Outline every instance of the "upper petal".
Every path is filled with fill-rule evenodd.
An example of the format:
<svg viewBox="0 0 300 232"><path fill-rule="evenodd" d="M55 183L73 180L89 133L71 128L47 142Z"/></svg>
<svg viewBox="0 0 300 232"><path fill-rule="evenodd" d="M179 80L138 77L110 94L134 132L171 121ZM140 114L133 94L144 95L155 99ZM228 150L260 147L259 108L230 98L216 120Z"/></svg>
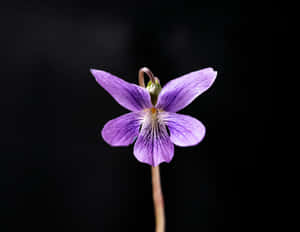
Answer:
<svg viewBox="0 0 300 232"><path fill-rule="evenodd" d="M172 142L176 145L181 146L192 146L197 144L202 141L205 135L205 127L201 122L194 118L190 116L175 113L167 112L163 112L162 114L161 112L161 117L164 123L167 125L170 132L170 138Z"/></svg>
<svg viewBox="0 0 300 232"><path fill-rule="evenodd" d="M146 163L152 166L156 166L163 162L169 162L172 160L174 153L174 146L169 137L166 127L159 119L157 115L155 116L151 115L149 112L145 117L143 123L140 133L136 142L134 146L134 154L137 159L141 162Z"/></svg>
<svg viewBox="0 0 300 232"><path fill-rule="evenodd" d="M141 122L141 117L139 112L132 112L123 115L110 121L106 123L101 133L103 138L106 142L112 146L127 146L132 143L133 143L135 139L138 135Z"/></svg>
<svg viewBox="0 0 300 232"><path fill-rule="evenodd" d="M110 93L113 98L121 105L127 109L133 111L138 111L147 108L152 107L151 99L149 94L146 89L136 85L127 82L107 72L100 70L91 69L91 73L93 74L97 81L106 91Z"/></svg>
<svg viewBox="0 0 300 232"><path fill-rule="evenodd" d="M176 112L182 109L189 104L198 96L209 88L212 85L218 73L211 68L206 68L201 70L189 73L183 76L170 81L163 88L158 97L158 101L157 102L156 107L170 112Z"/></svg>

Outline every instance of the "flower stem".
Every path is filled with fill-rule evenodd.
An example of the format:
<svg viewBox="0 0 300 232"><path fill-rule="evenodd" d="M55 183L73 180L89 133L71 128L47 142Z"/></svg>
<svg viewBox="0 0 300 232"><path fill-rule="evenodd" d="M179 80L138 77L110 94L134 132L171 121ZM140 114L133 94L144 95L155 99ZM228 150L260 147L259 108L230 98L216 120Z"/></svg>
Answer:
<svg viewBox="0 0 300 232"><path fill-rule="evenodd" d="M155 232L164 232L165 230L165 222L164 203L163 196L161 187L160 178L160 173L159 166L155 166L157 167L151 167L152 179L152 190L154 206L155 218L156 223Z"/></svg>
<svg viewBox="0 0 300 232"><path fill-rule="evenodd" d="M161 188L160 178L160 174L159 165L155 167L151 166L152 182L152 190L154 207L155 219L156 223L155 232L164 232L165 230L165 222L164 203L163 196ZM141 87L145 87L144 74L145 73L147 74L149 78L154 84L156 80L159 82L158 78L154 76L150 69L146 67L139 69L138 80L139 80L139 84Z"/></svg>

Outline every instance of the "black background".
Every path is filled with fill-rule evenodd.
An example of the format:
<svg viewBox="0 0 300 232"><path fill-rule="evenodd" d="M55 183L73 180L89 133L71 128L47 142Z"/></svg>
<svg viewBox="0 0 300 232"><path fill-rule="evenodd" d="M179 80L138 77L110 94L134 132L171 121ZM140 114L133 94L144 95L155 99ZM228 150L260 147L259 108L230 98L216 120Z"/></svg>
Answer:
<svg viewBox="0 0 300 232"><path fill-rule="evenodd" d="M174 158L171 163L161 165L162 184L165 200L168 231L260 231L265 220L264 167L262 161L269 152L268 123L271 119L272 93L272 56L273 6L267 3L244 3L237 1L141 1L100 1L51 1L43 3L36 1L15 1L2 5L0 11L1 118L0 195L0 231L115 231L154 231L154 222L151 189L150 167L137 161L133 155L133 146L122 148L112 148L101 139L100 132L104 124L109 120L127 112L112 99L96 82L89 72L90 68L106 70L128 81L137 83L137 72L140 67L147 66L160 78L162 84L180 75L206 67L212 67L219 72L215 84L181 112L197 118L207 126L206 138L198 146L184 148L176 147Z"/></svg>

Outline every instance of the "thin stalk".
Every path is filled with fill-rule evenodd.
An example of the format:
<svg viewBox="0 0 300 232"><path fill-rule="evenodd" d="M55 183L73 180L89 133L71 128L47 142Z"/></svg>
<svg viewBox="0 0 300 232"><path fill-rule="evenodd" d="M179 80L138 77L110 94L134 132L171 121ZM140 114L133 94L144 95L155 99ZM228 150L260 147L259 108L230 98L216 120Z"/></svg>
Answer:
<svg viewBox="0 0 300 232"><path fill-rule="evenodd" d="M155 231L158 232L164 232L165 230L165 222L164 203L163 196L161 187L160 178L160 173L159 166L155 166L157 167L151 167L152 179L152 190L154 206L155 218L156 224Z"/></svg>

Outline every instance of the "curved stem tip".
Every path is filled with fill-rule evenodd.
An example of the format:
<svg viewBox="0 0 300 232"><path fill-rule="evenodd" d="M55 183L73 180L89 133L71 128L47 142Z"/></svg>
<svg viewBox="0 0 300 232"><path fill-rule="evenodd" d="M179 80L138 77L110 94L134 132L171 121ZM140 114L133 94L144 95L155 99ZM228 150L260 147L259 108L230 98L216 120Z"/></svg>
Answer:
<svg viewBox="0 0 300 232"><path fill-rule="evenodd" d="M146 73L151 81L154 83L155 83L155 78L153 74L150 69L146 68L148 67L144 67L140 69L139 72L138 76L139 84L140 86L145 87L144 77L144 73Z"/></svg>

